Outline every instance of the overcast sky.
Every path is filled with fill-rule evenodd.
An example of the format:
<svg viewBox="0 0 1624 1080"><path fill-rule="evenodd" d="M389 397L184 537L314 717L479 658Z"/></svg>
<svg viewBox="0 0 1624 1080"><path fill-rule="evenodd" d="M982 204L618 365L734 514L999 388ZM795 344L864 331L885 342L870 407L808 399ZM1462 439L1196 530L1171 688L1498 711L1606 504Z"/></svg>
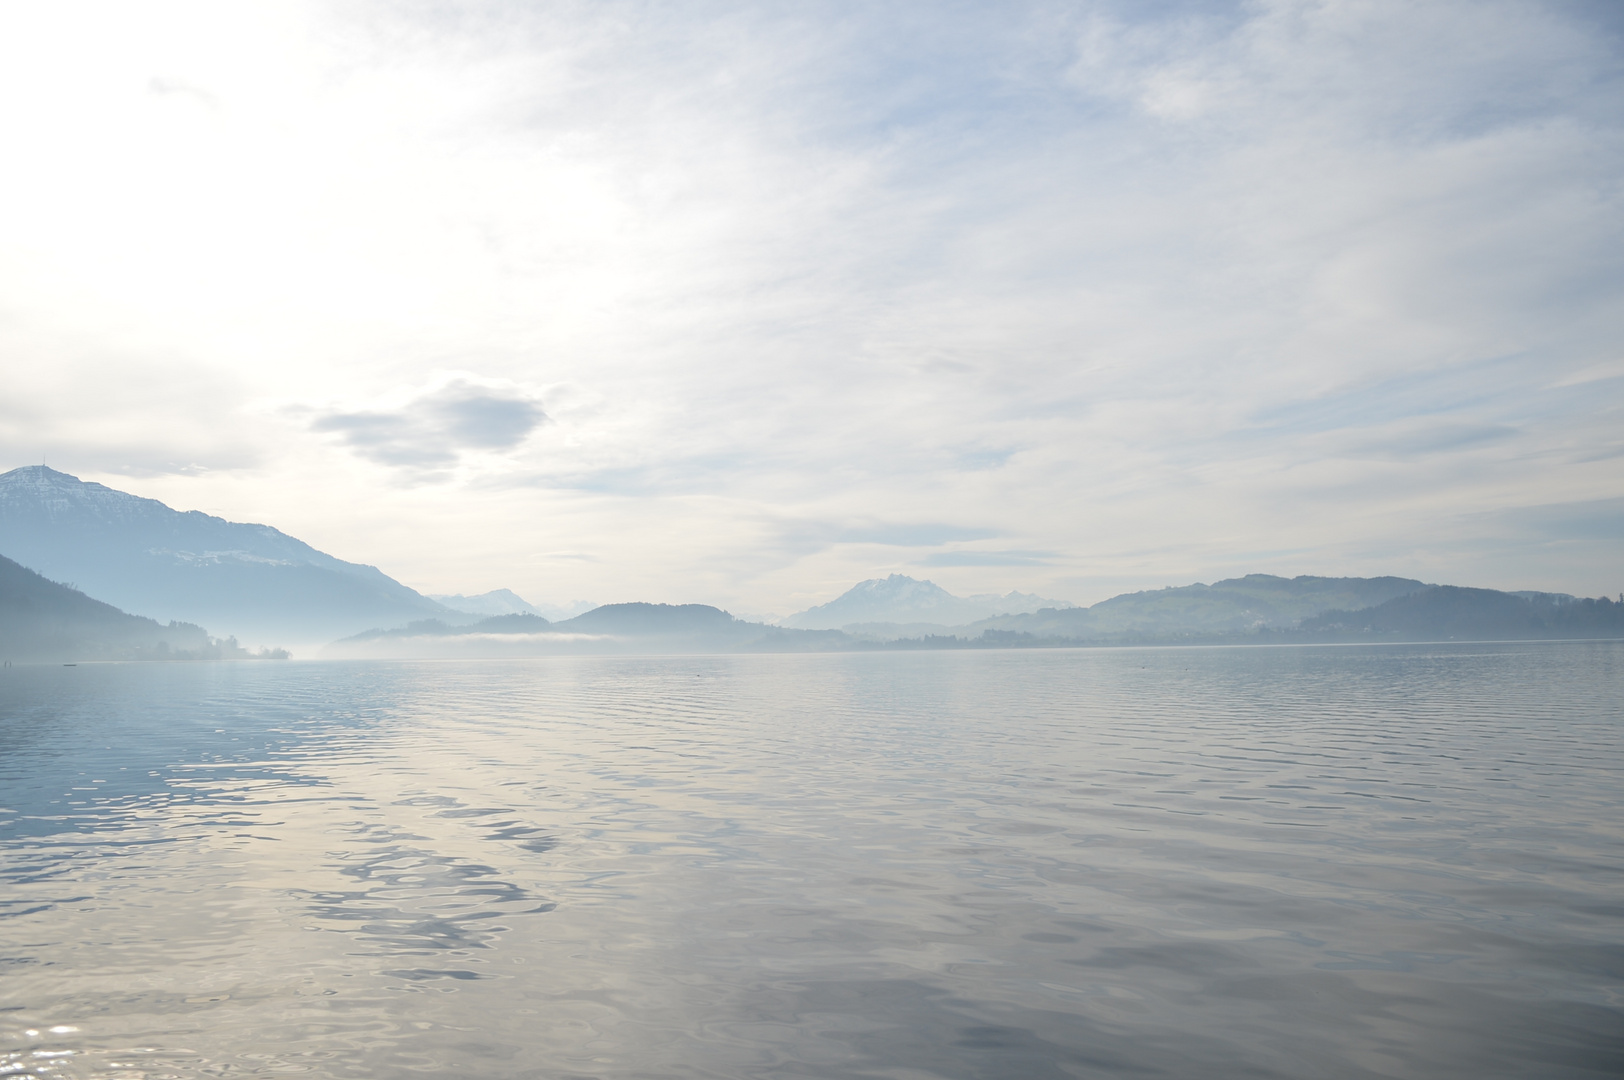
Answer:
<svg viewBox="0 0 1624 1080"><path fill-rule="evenodd" d="M1624 588L1624 5L1480 0L1212 3L217 3L6 3L0 9L0 465L49 464L178 507L265 523L432 593L510 587L535 602L660 600L787 614L890 571L930 578L959 593L1021 589L1085 604L1123 590L1250 573L1398 574L1467 585L1616 593Z"/></svg>

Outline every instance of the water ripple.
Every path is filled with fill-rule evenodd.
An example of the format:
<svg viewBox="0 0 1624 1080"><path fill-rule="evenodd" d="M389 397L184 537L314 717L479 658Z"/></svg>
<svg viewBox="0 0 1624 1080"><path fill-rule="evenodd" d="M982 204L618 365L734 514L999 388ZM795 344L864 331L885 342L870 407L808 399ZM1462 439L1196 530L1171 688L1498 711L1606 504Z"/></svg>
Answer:
<svg viewBox="0 0 1624 1080"><path fill-rule="evenodd" d="M1081 1076L1602 1077L1624 1070L1624 645L1562 643L1313 649L1167 649L815 656L557 658L506 662L78 666L0 672L0 1076L315 1076L1074 1077Z"/></svg>

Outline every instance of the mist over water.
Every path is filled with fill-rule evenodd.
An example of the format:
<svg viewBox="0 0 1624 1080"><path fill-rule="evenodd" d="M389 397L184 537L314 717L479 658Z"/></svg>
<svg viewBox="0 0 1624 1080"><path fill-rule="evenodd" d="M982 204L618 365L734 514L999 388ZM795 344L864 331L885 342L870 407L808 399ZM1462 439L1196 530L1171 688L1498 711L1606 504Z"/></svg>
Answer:
<svg viewBox="0 0 1624 1080"><path fill-rule="evenodd" d="M487 662L89 665L0 671L0 1074L78 1077L326 1076L615 1077L1602 1077L1624 1072L1624 642L1297 648L1076 650L647 658L573 657Z"/></svg>

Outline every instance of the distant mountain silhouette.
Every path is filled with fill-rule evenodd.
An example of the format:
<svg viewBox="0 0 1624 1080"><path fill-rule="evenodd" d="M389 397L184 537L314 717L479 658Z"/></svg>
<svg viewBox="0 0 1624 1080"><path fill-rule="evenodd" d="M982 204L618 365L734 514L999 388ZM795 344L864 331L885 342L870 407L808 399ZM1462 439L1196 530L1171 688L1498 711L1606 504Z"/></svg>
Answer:
<svg viewBox="0 0 1624 1080"><path fill-rule="evenodd" d="M339 657L508 657L562 653L679 653L823 651L874 648L1006 648L1096 645L1207 643L1267 643L1624 636L1624 603L1538 593L1519 594L1431 585L1404 578L1248 577L1118 596L1087 609L1050 609L983 620L943 632L931 624L891 624L893 633L871 632L878 624L860 624L852 631L806 630L747 622L709 605L612 604L557 623L531 614L501 615L460 627L443 620L419 620L395 629L373 629L327 646L323 655Z"/></svg>
<svg viewBox="0 0 1624 1080"><path fill-rule="evenodd" d="M693 604L673 605L636 602L604 605L571 619L554 624L554 629L565 632L636 635L640 636L674 634L731 634L741 627L755 627L760 624L742 623L727 612L708 605Z"/></svg>
<svg viewBox="0 0 1624 1080"><path fill-rule="evenodd" d="M511 590L502 588L471 596L459 594L429 594L430 599L454 611L489 616L511 614L523 614L540 615L539 611Z"/></svg>
<svg viewBox="0 0 1624 1080"><path fill-rule="evenodd" d="M1360 611L1330 611L1302 622L1302 632L1328 637L1389 638L1408 640L1504 640L1624 636L1624 604L1606 598L1582 599L1559 594L1515 593L1450 586L1432 586Z"/></svg>
<svg viewBox="0 0 1624 1080"><path fill-rule="evenodd" d="M418 620L401 627L385 629L373 628L348 637L335 644L399 641L418 638L459 637L473 638L484 635L530 635L548 632L551 628L549 621L539 616L521 613L494 616L471 623L451 623L438 619Z"/></svg>
<svg viewBox="0 0 1624 1080"><path fill-rule="evenodd" d="M233 641L215 641L202 627L176 621L164 626L152 619L131 615L59 583L53 582L9 559L0 556L0 660L16 662L75 662L83 660L157 660L230 658L246 655Z"/></svg>
<svg viewBox="0 0 1624 1080"><path fill-rule="evenodd" d="M556 621L568 619L598 607L594 602L574 601L567 604L532 604L512 591L504 588L470 596L461 594L429 594L429 598L454 611L476 616L490 616L508 614L530 614Z"/></svg>
<svg viewBox="0 0 1624 1080"><path fill-rule="evenodd" d="M606 605L556 624L538 616L523 614L497 616L468 625L453 626L442 620L422 620L397 629L374 629L334 642L322 651L329 657L510 657L559 653L696 653L821 650L850 647L852 641L841 633L794 630L740 620L713 606L693 604L673 605L638 602Z"/></svg>
<svg viewBox="0 0 1624 1080"><path fill-rule="evenodd" d="M1311 617L1333 609L1361 610L1428 587L1424 582L1396 577L1362 578L1332 578L1305 575L1290 579L1267 574L1253 574L1234 579L1118 595L1087 608L1034 613L984 620L967 628L973 632L991 629L1073 640L1161 639L1291 628Z"/></svg>
<svg viewBox="0 0 1624 1080"><path fill-rule="evenodd" d="M1049 600L1029 594L1014 592L1001 596L994 594L958 597L930 581L920 581L904 575L892 574L886 578L863 581L834 600L787 617L780 624L786 627L805 629L836 629L874 623L961 625L996 615L1035 611L1045 608L1071 608L1070 602Z"/></svg>
<svg viewBox="0 0 1624 1080"><path fill-rule="evenodd" d="M455 613L370 567L336 559L266 525L234 523L195 511L180 513L155 500L141 498L41 466L31 466L0 474L0 553L53 579L66 581L125 610L194 623L259 641L320 642L369 627Z"/></svg>

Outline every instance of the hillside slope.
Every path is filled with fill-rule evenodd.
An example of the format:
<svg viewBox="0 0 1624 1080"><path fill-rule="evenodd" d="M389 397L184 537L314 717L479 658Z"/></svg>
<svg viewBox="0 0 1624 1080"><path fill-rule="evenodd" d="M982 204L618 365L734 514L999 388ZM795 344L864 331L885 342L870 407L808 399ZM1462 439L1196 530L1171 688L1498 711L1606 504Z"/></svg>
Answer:
<svg viewBox="0 0 1624 1080"><path fill-rule="evenodd" d="M967 628L973 633L989 629L1075 640L1156 640L1290 628L1307 619L1333 609L1355 610L1370 607L1428 587L1420 581L1395 577L1363 578L1295 577L1253 574L1241 578L1119 595L1086 608L1047 611L982 620Z"/></svg>
<svg viewBox="0 0 1624 1080"><path fill-rule="evenodd" d="M1069 602L1049 600L1030 594L1016 592L959 597L933 583L891 573L888 577L862 581L835 599L785 618L780 625L796 629L831 630L872 623L960 625L998 615L1037 611L1046 608L1071 608Z"/></svg>
<svg viewBox="0 0 1624 1080"><path fill-rule="evenodd" d="M374 629L331 643L322 650L322 656L338 658L382 658L513 657L573 653L689 654L694 653L819 651L849 647L852 642L842 633L797 630L744 621L710 605L684 604L621 603L601 606L574 618L554 623L533 614L498 615L467 626L453 626L439 620L422 620L397 629Z"/></svg>
<svg viewBox="0 0 1624 1080"><path fill-rule="evenodd" d="M1330 611L1303 622L1300 628L1307 635L1361 639L1444 640L1514 640L1624 636L1624 605L1607 598L1585 599L1541 593L1508 593L1492 590L1436 585L1361 611Z"/></svg>
<svg viewBox="0 0 1624 1080"><path fill-rule="evenodd" d="M16 662L74 662L84 660L143 660L228 658L243 655L233 642L216 642L200 627L182 622L163 625L152 619L131 615L59 583L53 582L9 559L0 556L0 660Z"/></svg>
<svg viewBox="0 0 1624 1080"><path fill-rule="evenodd" d="M179 512L155 500L138 497L41 466L31 466L0 474L0 553L54 580L65 581L124 610L193 623L258 641L318 642L373 626L429 617L456 617L455 613L369 566L345 562L268 526L232 522L196 511Z"/></svg>

